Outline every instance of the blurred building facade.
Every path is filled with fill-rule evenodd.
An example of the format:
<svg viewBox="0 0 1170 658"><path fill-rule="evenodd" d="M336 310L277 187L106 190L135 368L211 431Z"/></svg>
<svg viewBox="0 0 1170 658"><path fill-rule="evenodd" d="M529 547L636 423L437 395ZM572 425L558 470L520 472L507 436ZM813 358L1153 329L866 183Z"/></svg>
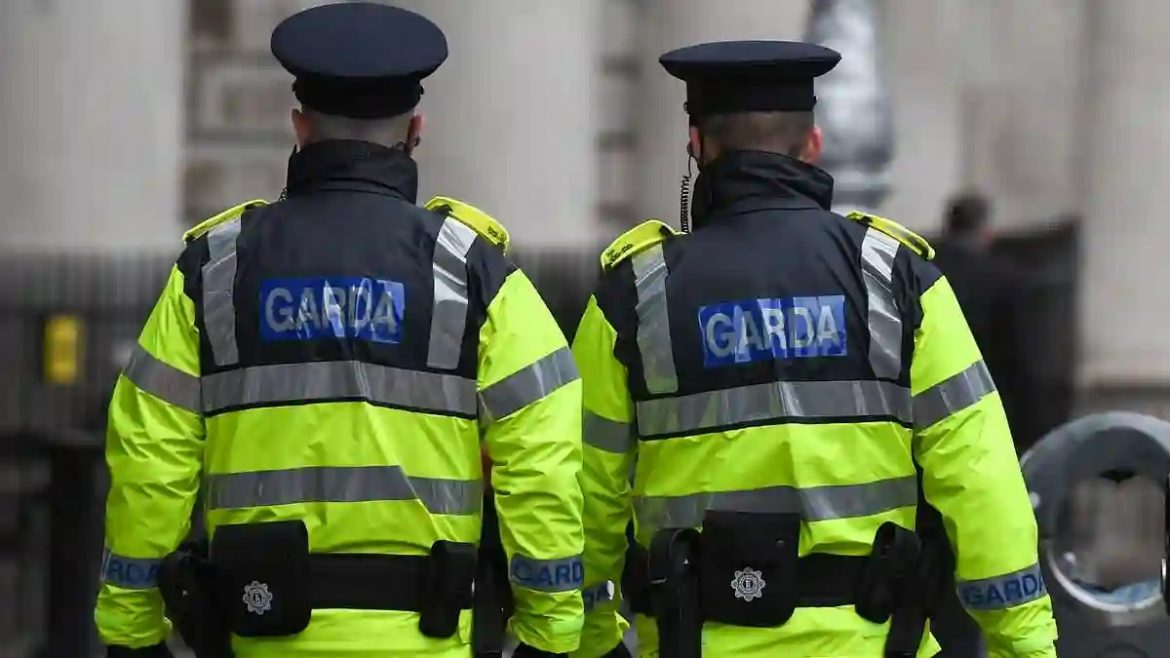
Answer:
<svg viewBox="0 0 1170 658"><path fill-rule="evenodd" d="M1170 105L1170 91L1157 82L1170 42L1164 37L1170 6L1159 0L992 0L957 2L877 0L883 75L890 88L896 141L884 213L918 230L935 230L944 199L958 189L980 188L996 201L998 226L1009 232L1034 229L1063 216L1081 219L1079 362L1087 406L1160 406L1170 395L1170 335L1154 329L1165 321L1165 305L1153 303L1170 266L1160 254L1159 184L1170 171L1170 138L1158 122ZM180 227L241 199L279 195L291 142L287 127L291 81L267 54L267 36L275 23L313 0L188 0L184 2L16 0L0 5L0 137L8 155L0 159L0 193L5 209L0 248L7 252L174 252ZM593 248L646 215L675 219L679 177L685 172L683 86L661 72L654 58L668 49L703 39L801 37L810 8L806 0L563 0L479 0L473 3L402 0L432 16L451 35L451 59L430 82L423 107L432 120L421 151L424 196L440 192L468 199L505 220L521 245Z"/></svg>

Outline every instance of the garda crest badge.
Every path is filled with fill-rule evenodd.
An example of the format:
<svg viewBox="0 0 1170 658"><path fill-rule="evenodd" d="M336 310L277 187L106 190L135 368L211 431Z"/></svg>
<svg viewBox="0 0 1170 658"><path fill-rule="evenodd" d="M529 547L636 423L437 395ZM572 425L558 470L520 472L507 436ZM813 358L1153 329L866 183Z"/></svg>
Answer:
<svg viewBox="0 0 1170 658"><path fill-rule="evenodd" d="M745 567L742 571L739 570L735 571L735 576L730 584L734 592L735 598L750 602L763 596L762 591L766 585L766 581L762 578L762 573L749 567Z"/></svg>
<svg viewBox="0 0 1170 658"><path fill-rule="evenodd" d="M271 605L273 597L266 583L262 583L255 580L244 586L244 591L242 599L246 606L249 613L261 616L271 610Z"/></svg>

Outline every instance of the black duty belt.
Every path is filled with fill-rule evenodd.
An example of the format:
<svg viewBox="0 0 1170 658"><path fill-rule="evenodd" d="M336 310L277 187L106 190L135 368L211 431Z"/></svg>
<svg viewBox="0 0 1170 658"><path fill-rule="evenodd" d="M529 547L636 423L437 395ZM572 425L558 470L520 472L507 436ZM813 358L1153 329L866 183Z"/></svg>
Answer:
<svg viewBox="0 0 1170 658"><path fill-rule="evenodd" d="M424 597L430 592L427 585L429 569L427 556L347 554L311 554L308 561L308 588L311 606L315 609L348 609L421 611L425 603ZM462 609L470 609L472 603L468 600Z"/></svg>
<svg viewBox="0 0 1170 658"><path fill-rule="evenodd" d="M801 558L797 561L796 606L801 607L832 607L854 605L857 601L857 593L862 574L868 561L867 557L846 556L823 554L812 554ZM645 574L636 574L636 568L628 572L623 585L630 590L629 599L632 611L653 617L648 594L649 581ZM644 549L638 548L644 558ZM786 586L777 582L775 586Z"/></svg>
<svg viewBox="0 0 1170 658"><path fill-rule="evenodd" d="M472 608L477 547L470 543L435 541L428 556L368 554L310 554L307 528L301 520L219 526L211 544L209 562L214 572L213 585L217 606L232 631L244 637L271 637L297 634L309 625L312 609L394 610L419 612L419 631L430 637L449 637L457 631L460 612Z"/></svg>

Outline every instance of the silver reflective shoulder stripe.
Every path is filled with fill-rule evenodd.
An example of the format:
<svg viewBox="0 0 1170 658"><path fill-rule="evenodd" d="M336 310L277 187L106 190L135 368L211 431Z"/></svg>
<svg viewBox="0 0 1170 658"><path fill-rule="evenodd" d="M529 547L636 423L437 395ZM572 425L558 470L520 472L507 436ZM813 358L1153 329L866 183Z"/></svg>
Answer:
<svg viewBox="0 0 1170 658"><path fill-rule="evenodd" d="M634 439L631 424L613 421L585 410L583 416L583 439L584 443L598 449L612 453L623 454L629 451L633 444Z"/></svg>
<svg viewBox="0 0 1170 658"><path fill-rule="evenodd" d="M978 402L997 389L984 362L980 360L959 373L924 391L915 396L913 401L914 425L916 429L925 429Z"/></svg>
<svg viewBox="0 0 1170 658"><path fill-rule="evenodd" d="M453 375L394 368L357 361L330 361L258 366L227 371L203 377L202 400L204 413L212 414L231 408L277 404L340 400L363 400L371 403L422 411L475 417L476 413L476 385L473 380Z"/></svg>
<svg viewBox="0 0 1170 658"><path fill-rule="evenodd" d="M707 510L755 513L798 513L807 521L820 521L870 516L899 508L916 506L918 502L917 476L909 476L861 484L837 485L803 488L780 486L749 490L702 493L678 496L635 497L634 504L639 526L652 529L694 527L700 526Z"/></svg>
<svg viewBox="0 0 1170 658"><path fill-rule="evenodd" d="M133 558L119 555L106 548L103 553L101 569L101 578L103 583L126 589L148 589L157 587L158 573L161 563L161 559L143 558Z"/></svg>
<svg viewBox="0 0 1170 658"><path fill-rule="evenodd" d="M894 238L872 227L866 231L861 250L862 269L867 295L868 317L868 328L870 336L869 355L870 363L877 378L896 379L902 368L902 320L894 298L893 283L893 265L900 243Z"/></svg>
<svg viewBox="0 0 1170 658"><path fill-rule="evenodd" d="M1018 606L1043 597L1047 592L1040 566L1034 564L1018 571L990 578L956 582L956 587L964 607L970 610L998 610Z"/></svg>
<svg viewBox="0 0 1170 658"><path fill-rule="evenodd" d="M576 380L579 376L572 354L568 347L562 347L555 351L484 389L479 395L484 418L489 421L505 417L547 396L564 385Z"/></svg>
<svg viewBox="0 0 1170 658"><path fill-rule="evenodd" d="M236 312L234 306L234 287L237 268L237 241L241 228L241 221L238 217L211 229L207 235L209 259L202 269L204 323L215 364L219 366L233 365L239 361L238 347L236 337Z"/></svg>
<svg viewBox="0 0 1170 658"><path fill-rule="evenodd" d="M129 362L124 371L124 375L136 386L143 391L171 405L197 414L201 413L200 398L200 382L199 378L177 369L155 358L140 345L136 345Z"/></svg>
<svg viewBox="0 0 1170 658"><path fill-rule="evenodd" d="M666 281L669 274L661 244L657 244L632 256L632 264L635 277L637 299L636 306L638 325L636 334L646 386L651 394L673 393L679 389L672 348L666 290Z"/></svg>
<svg viewBox="0 0 1170 658"><path fill-rule="evenodd" d="M431 368L454 369L458 365L465 328L468 305L467 254L476 238L475 231L458 220L448 217L444 221L438 235L433 255L433 305L427 363Z"/></svg>
<svg viewBox="0 0 1170 658"><path fill-rule="evenodd" d="M888 417L907 425L911 423L911 399L909 390L892 382L867 380L846 381L793 381L765 383L675 397L653 399L637 402L637 418L639 435L645 437L691 433L745 423L763 423L816 418L828 422L865 417Z"/></svg>
<svg viewBox="0 0 1170 658"><path fill-rule="evenodd" d="M316 467L209 475L206 482L209 508L213 510L260 507L317 502L361 502L418 500L433 514L473 515L480 511L482 491L480 481L409 477L400 466L362 466L357 467Z"/></svg>

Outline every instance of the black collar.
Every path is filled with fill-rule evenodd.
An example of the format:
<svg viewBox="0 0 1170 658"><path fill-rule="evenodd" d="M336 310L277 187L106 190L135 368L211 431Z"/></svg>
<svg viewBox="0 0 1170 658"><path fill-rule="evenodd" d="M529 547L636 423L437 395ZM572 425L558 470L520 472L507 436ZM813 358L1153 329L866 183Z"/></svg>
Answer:
<svg viewBox="0 0 1170 658"><path fill-rule="evenodd" d="M820 208L826 210L831 208L833 180L829 174L815 166L785 155L770 152L745 150L729 152L704 167L696 181L691 211L694 226L699 229L717 215L733 214L750 209L781 208Z"/></svg>
<svg viewBox="0 0 1170 658"><path fill-rule="evenodd" d="M367 142L346 140L331 140L311 144L293 152L289 159L286 194L293 196L321 190L347 190L389 194L414 203L417 197L418 175L416 163L400 149L393 149Z"/></svg>

